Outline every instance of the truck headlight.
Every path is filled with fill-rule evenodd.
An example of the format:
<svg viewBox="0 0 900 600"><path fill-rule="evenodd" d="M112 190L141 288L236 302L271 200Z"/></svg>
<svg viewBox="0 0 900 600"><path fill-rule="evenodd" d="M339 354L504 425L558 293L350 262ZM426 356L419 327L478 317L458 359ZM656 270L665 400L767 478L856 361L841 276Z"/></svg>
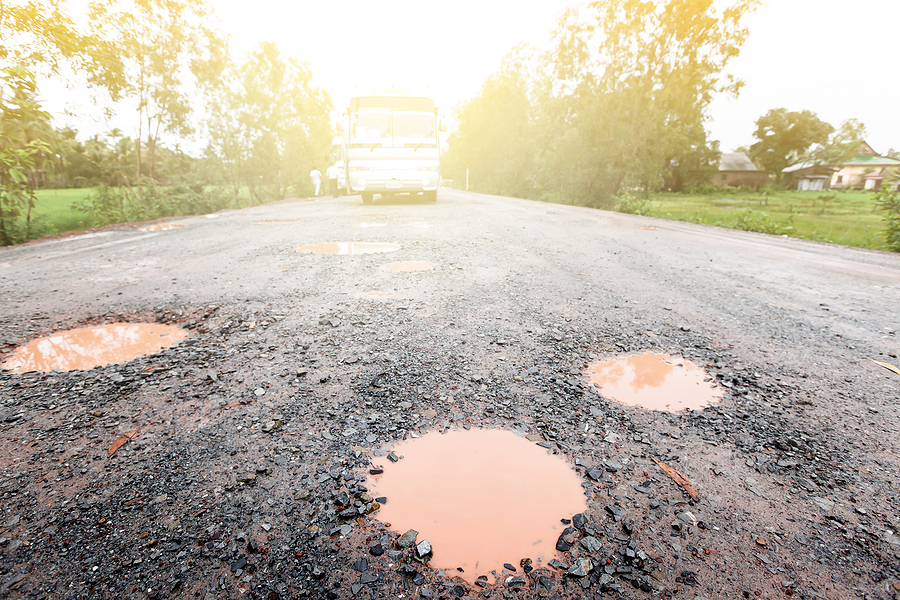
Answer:
<svg viewBox="0 0 900 600"><path fill-rule="evenodd" d="M366 183L366 182L365 178L360 178L358 181L358 185L364 187L365 187Z"/></svg>

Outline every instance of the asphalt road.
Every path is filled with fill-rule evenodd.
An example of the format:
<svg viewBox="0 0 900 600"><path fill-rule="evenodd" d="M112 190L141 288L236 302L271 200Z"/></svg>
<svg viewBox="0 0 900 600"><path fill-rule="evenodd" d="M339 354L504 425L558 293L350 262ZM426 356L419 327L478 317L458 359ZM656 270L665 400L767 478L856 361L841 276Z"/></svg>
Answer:
<svg viewBox="0 0 900 600"><path fill-rule="evenodd" d="M184 459L209 488L225 486L220 508L227 514L231 486L247 485L233 471L274 456L239 432L275 420L298 452L294 470L265 491L276 498L297 498L291 475L345 452L350 467L364 468L366 439L333 441L338 424L368 422L378 443L452 426L505 427L540 436L583 473L614 458L621 467L593 496L590 512L611 545L621 544L610 531L620 520L603 507L608 500L634 513L634 531L656 562L650 591L702 596L892 597L900 588L900 453L898 431L900 376L872 361L900 364L900 255L573 207L443 189L435 205L403 199L365 204L357 197L292 200L219 214L161 221L177 228L141 232L141 223L0 249L0 349L10 353L16 345L66 327L141 318L181 323L192 329L201 356L173 353L138 364L154 376L132 381L127 392L96 401L122 416L98 438L85 430L64 440L74 457L91 463L80 473L61 474L60 494L75 502L105 470L100 456L116 435L153 420L158 441L212 435L207 458ZM582 372L591 361L649 350L682 356L704 368L727 393L721 406L675 416L619 406L587 387ZM4 374L0 382L7 423L0 432L7 460L2 473L34 499L6 508L21 518L0 533L11 540L40 534L27 523L38 520L48 486L25 471L46 472L29 435L57 436L65 415L49 410L47 398L67 395L75 378ZM419 590L383 579L353 592L352 577L329 579L355 556L347 546L337 554L324 532L338 517L311 508L302 518L326 520L300 540L327 575L283 575L273 593L345 596ZM112 574L97 588L76 577L35 575L40 560L19 545L2 566L0 589L25 594L30 580L52 598L54 579L78 585L86 598L117 588ZM688 506L707 526L673 533L672 520L684 506L677 487L658 493L656 505L632 488L649 477L655 485L672 484L651 461L670 463L696 484L702 499ZM175 587L219 598L264 588L267 577L229 584L235 570L211 564ZM322 255L297 252L300 246L332 242L374 242L400 245L394 253ZM165 453L151 441L112 457L120 486L131 486L128 461L144 452L160 461ZM647 597L639 588L603 588L597 570L592 589L560 576L558 593L580 596L584 588ZM252 401L259 388L268 392L239 418L221 408L231 401ZM432 263L432 270L399 273L383 267L402 260ZM54 556L61 573L76 566L74 557ZM331 494L312 486L311 507ZM191 409L166 397L185 390ZM140 561L131 565L137 579L151 576ZM441 575L429 570L427 584L440 591ZM175 370L165 386L153 378L161 370ZM248 518L241 526L252 537L256 520ZM245 462L227 467L236 450Z"/></svg>

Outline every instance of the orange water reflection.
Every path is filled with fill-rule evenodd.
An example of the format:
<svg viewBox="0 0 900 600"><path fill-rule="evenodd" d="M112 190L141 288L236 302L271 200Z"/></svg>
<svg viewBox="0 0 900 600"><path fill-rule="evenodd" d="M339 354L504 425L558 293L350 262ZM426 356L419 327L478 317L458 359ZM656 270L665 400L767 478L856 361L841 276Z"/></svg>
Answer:
<svg viewBox="0 0 900 600"><path fill-rule="evenodd" d="M556 555L555 544L564 527L559 520L586 510L586 500L577 474L565 461L510 431L471 429L429 434L397 444L392 451L403 459L396 463L376 458L385 473L372 483L374 497L386 496L387 502L374 516L401 534L411 528L419 532L418 541L428 540L433 548L432 566L457 574L457 566L465 569L460 575L470 581L495 570L499 573L505 562L517 565L525 556L544 564Z"/></svg>
<svg viewBox="0 0 900 600"><path fill-rule="evenodd" d="M185 227L183 224L157 224L155 225L151 225L139 228L139 231L146 232L159 231L163 231Z"/></svg>
<svg viewBox="0 0 900 600"><path fill-rule="evenodd" d="M3 363L3 368L18 373L31 371L48 372L57 369L64 371L85 370L104 365L125 362L141 356L152 354L172 346L187 337L186 331L174 326L149 323L117 323L98 327L73 329L35 340L16 350L12 356Z"/></svg>
<svg viewBox="0 0 900 600"><path fill-rule="evenodd" d="M365 254L389 252L400 250L401 246L396 244L382 243L348 242L338 242L336 243L325 243L308 245L297 248L297 252L304 253L325 254L332 255Z"/></svg>
<svg viewBox="0 0 900 600"><path fill-rule="evenodd" d="M674 358L668 355L652 353L623 357L590 365L586 373L591 383L600 387L604 396L626 405L660 411L675 412L686 409L700 409L719 401L724 394L707 381L703 370L687 360Z"/></svg>

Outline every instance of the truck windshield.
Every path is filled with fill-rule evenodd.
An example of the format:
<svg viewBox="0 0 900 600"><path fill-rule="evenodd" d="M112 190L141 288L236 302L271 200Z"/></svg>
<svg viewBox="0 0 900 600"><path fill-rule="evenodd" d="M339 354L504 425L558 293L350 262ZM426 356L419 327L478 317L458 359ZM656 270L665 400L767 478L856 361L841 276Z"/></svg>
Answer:
<svg viewBox="0 0 900 600"><path fill-rule="evenodd" d="M397 138L411 138L421 141L422 138L434 138L434 117L430 114L403 114L393 113L393 135Z"/></svg>
<svg viewBox="0 0 900 600"><path fill-rule="evenodd" d="M356 118L353 133L355 138L362 140L370 139L375 140L389 138L391 137L391 115L386 113L382 114L362 113L356 115Z"/></svg>

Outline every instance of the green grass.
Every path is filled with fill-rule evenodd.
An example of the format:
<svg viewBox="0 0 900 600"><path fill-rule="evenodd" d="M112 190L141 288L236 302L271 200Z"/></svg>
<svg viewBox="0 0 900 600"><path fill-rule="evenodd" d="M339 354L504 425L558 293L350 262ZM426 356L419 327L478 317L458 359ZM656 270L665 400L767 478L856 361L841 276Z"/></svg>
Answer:
<svg viewBox="0 0 900 600"><path fill-rule="evenodd" d="M32 215L33 219L38 217L51 233L58 233L66 231L88 229L93 226L91 217L70 207L73 202L84 198L93 192L93 188L74 188L70 189L48 190L37 190L37 202Z"/></svg>
<svg viewBox="0 0 900 600"><path fill-rule="evenodd" d="M844 245L881 250L885 249L883 215L876 209L873 193L859 191L837 192L812 192L778 191L767 193L725 190L721 193L708 195L696 194L659 193L651 196L651 215L668 219L777 234Z"/></svg>

